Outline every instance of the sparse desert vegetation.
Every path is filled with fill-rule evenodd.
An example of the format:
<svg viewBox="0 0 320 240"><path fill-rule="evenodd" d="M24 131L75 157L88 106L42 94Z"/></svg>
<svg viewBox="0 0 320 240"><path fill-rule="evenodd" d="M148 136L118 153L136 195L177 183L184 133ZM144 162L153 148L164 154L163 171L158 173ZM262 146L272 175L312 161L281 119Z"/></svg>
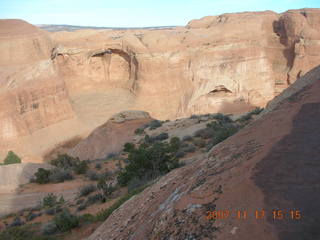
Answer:
<svg viewBox="0 0 320 240"><path fill-rule="evenodd" d="M105 159L87 161L83 161L66 154L59 154L50 161L51 169L39 168L35 174L32 183L41 185L58 184L68 181L76 181L81 178L88 183L79 187L77 199L65 201L62 195L48 194L43 198L37 208L22 211L18 214L3 218L1 222L6 222L7 226L3 236L9 236L15 232L32 236L36 239L66 239L71 229L78 229L82 226L100 223L110 216L116 209L133 196L139 193L163 176L174 169L185 165L184 159L200 155L212 147L235 133L253 119L250 115L254 115L261 111L255 110L249 113L250 117L243 117L233 120L228 115L218 114L195 115L188 119L180 121L167 121L163 122L154 120L135 131L138 137L134 142L125 143L121 152L109 154ZM188 134L178 137L171 133L177 129L183 133L184 129L195 124L200 126ZM112 168L106 167L111 164Z"/></svg>

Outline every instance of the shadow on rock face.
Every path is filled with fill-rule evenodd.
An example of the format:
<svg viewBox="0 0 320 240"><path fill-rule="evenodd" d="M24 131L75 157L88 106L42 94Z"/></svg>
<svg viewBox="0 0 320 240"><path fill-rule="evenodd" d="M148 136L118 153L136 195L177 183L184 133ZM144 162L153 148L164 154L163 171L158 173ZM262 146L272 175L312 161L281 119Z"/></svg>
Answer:
<svg viewBox="0 0 320 240"><path fill-rule="evenodd" d="M298 114L295 116L291 133L278 142L264 159L257 165L256 172L253 178L257 185L264 192L266 205L272 210L279 210L284 213L285 218L281 220L274 220L272 215L268 220L271 224L275 226L279 234L279 239L284 240L288 239L295 240L309 240L320 239L320 231L319 226L320 218L319 214L320 204L320 189L319 185L320 181L320 155L320 146L319 142L320 130L318 126L320 119L320 102L304 104ZM299 214L295 211L299 211L301 215L301 219L299 219ZM292 219L292 213L296 219Z"/></svg>

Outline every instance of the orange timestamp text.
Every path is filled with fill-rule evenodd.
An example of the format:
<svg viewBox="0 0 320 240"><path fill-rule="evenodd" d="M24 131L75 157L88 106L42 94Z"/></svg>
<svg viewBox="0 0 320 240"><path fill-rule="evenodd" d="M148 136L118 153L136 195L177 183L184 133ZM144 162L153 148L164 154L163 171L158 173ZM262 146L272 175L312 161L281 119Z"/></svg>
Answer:
<svg viewBox="0 0 320 240"><path fill-rule="evenodd" d="M274 220L281 220L285 219L298 220L302 218L302 215L301 211L297 210L275 210L267 211L263 209L259 209L261 210L246 211L248 210L221 210L207 211L207 214L206 219L211 220L222 220L230 218L242 220L253 218L258 220L263 219L270 218Z"/></svg>

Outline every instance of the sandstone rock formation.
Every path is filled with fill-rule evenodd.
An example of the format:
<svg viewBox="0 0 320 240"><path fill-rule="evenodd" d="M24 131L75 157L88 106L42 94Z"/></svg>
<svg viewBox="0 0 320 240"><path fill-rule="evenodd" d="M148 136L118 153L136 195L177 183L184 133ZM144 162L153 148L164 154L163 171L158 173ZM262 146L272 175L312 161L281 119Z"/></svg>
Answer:
<svg viewBox="0 0 320 240"><path fill-rule="evenodd" d="M1 152L0 157L4 157L5 150L12 149L16 150L20 155L28 151L28 147L24 144L23 137L32 135L36 131L47 127L73 117L73 112L69 100L68 93L64 82L56 68L50 59L53 44L48 34L29 24L20 20L0 20L0 48L1 50L0 63L0 148ZM32 157L32 161L37 160Z"/></svg>
<svg viewBox="0 0 320 240"><path fill-rule="evenodd" d="M135 135L135 130L140 127L149 122L153 120L147 112L131 111L125 111L127 112L122 112L111 117L111 119L101 126L96 129L85 139L81 141L73 148L68 151L68 155L69 154L75 157L78 157L82 160L87 160L102 159L106 158L110 154L115 154L119 152L123 149L123 145L128 142L132 142Z"/></svg>
<svg viewBox="0 0 320 240"><path fill-rule="evenodd" d="M110 116L121 111L137 109L149 112L152 117L160 119L173 119L199 113L215 112L240 113L256 106L263 106L302 75L316 65L319 60L320 35L319 30L320 9L300 9L278 14L270 11L224 14L191 21L187 26L169 29L133 30L84 30L73 32L58 32L50 34L20 20L0 20L0 48L3 53L0 57L0 98L1 102L0 115L0 159L10 150L14 150L26 161L41 161L44 154L56 145L76 136L85 137L95 128L105 123Z"/></svg>
<svg viewBox="0 0 320 240"><path fill-rule="evenodd" d="M215 146L210 152L191 164L171 172L140 194L132 198L112 214L94 233L88 240L145 239L250 239L273 240L292 239L297 240L304 239L311 240L320 238L318 223L320 219L318 214L320 193L319 188L319 131L317 125L320 119L319 105L320 101L320 65L293 84L297 89L301 81L309 83L297 91L292 89L286 92L286 98L281 96L271 104L272 109L261 118L220 144ZM208 211L220 211L220 219L207 220ZM237 211L241 211L240 219ZM261 218L263 210L265 215Z"/></svg>

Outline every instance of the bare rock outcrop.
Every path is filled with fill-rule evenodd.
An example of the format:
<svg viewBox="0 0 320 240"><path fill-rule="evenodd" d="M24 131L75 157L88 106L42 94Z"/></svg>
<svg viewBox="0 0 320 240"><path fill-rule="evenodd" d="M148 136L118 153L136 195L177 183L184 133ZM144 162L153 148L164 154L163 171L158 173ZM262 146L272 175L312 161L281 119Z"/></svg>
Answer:
<svg viewBox="0 0 320 240"><path fill-rule="evenodd" d="M115 154L119 152L123 149L123 145L128 142L132 141L135 135L135 130L140 127L149 122L153 120L147 112L137 111L126 111L117 114L111 117L106 123L101 126L97 128L86 138L78 143L75 147L68 151L69 154L73 156L78 157L82 160L86 160L101 159L106 158L110 154Z"/></svg>
<svg viewBox="0 0 320 240"><path fill-rule="evenodd" d="M309 83L294 94L279 101L274 109L261 118L220 144L215 146L211 151L192 163L169 173L153 185L128 201L113 213L91 236L88 240L115 239L217 239L229 240L234 239L254 239L269 240L292 239L296 240L305 239L311 240L320 238L320 232L318 227L319 217L318 212L314 209L319 209L319 171L320 167L318 154L319 150L318 138L320 134L316 127L320 119L320 94L320 67L317 67L292 85L296 85L304 81Z"/></svg>

